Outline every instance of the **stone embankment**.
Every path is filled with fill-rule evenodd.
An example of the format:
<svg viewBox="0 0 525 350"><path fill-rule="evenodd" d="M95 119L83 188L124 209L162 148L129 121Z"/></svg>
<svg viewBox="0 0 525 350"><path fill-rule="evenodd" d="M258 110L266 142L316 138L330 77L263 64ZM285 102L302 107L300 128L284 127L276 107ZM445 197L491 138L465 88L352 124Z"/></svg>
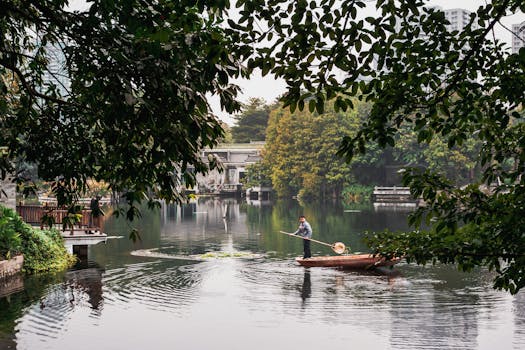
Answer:
<svg viewBox="0 0 525 350"><path fill-rule="evenodd" d="M24 260L23 255L19 255L9 260L0 260L0 279L1 279L12 276L20 272L23 266L23 262Z"/></svg>

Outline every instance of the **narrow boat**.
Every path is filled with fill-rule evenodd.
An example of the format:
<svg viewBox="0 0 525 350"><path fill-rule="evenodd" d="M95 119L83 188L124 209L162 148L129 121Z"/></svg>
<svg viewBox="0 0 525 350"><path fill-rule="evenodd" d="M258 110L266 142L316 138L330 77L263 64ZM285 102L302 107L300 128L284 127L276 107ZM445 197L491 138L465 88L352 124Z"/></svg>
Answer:
<svg viewBox="0 0 525 350"><path fill-rule="evenodd" d="M329 256L318 256L305 259L299 257L295 260L301 265L307 267L336 267L348 269L368 269L381 266L391 266L399 262L399 257L392 260L386 260L385 258L378 256L374 256L370 254L355 254L353 255Z"/></svg>

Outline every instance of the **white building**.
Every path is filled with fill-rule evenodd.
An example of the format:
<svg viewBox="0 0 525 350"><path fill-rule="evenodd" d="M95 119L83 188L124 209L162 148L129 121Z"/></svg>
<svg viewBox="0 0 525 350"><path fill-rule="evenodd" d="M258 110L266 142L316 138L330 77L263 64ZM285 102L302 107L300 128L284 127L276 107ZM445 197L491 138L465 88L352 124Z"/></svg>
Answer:
<svg viewBox="0 0 525 350"><path fill-rule="evenodd" d="M60 96L65 99L70 95L69 89L70 91L71 82L68 74L63 44L55 44L51 45L49 44L45 46L46 52L47 68L44 72L43 79L45 85L55 85ZM46 87L43 88L45 91Z"/></svg>
<svg viewBox="0 0 525 350"><path fill-rule="evenodd" d="M512 53L518 53L520 48L525 47L525 21L520 23L512 25Z"/></svg>
<svg viewBox="0 0 525 350"><path fill-rule="evenodd" d="M458 8L450 9L442 10L445 14L445 18L451 23L447 26L447 30L450 32L463 30L467 25L469 23L472 12L464 9ZM473 29L477 29L477 24L475 21L473 24Z"/></svg>
<svg viewBox="0 0 525 350"><path fill-rule="evenodd" d="M201 156L204 160L208 159L208 155L213 155L219 159L223 167L223 171L214 170L206 175L197 174L197 180L198 188L194 189L199 193L224 193L230 191L239 193L242 180L245 176L246 170L246 166L259 162L261 159L261 152L264 146L264 142L254 142L247 144L226 144L220 145L212 149L206 149L202 151Z"/></svg>

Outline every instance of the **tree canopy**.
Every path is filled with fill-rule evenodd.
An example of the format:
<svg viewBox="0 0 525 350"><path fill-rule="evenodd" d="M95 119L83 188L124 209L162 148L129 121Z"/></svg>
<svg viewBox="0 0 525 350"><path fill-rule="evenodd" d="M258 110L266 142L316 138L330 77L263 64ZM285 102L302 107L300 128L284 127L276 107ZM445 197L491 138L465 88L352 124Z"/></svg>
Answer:
<svg viewBox="0 0 525 350"><path fill-rule="evenodd" d="M341 192L344 185L351 181L351 166L335 154L341 139L358 129L359 120L355 111L340 112L336 113L330 104L323 114L313 113L305 110L292 112L279 106L271 111L267 132L267 139L263 161L270 173L273 187L279 196L290 198L296 195L303 198L319 198L324 199L338 196Z"/></svg>
<svg viewBox="0 0 525 350"><path fill-rule="evenodd" d="M236 124L231 128L233 141L239 143L248 143L252 141L264 141L266 136L266 130L268 123L270 108L263 99L257 98L250 98L246 104L243 104L241 108L242 112L235 117Z"/></svg>
<svg viewBox="0 0 525 350"><path fill-rule="evenodd" d="M103 181L115 192L123 193L131 207L127 214L131 219L136 212L134 204L144 199L182 201L181 184L195 184L195 172L204 172L215 165L199 158L199 148L214 146L224 134L218 119L211 114L206 95L217 95L223 108L229 112L237 111L240 105L235 99L239 87L230 82L230 78L240 76L242 69L241 62L232 55L234 43L220 26L227 3L207 1L90 1L84 10L66 11L67 0L19 1L0 1L0 88L2 95L0 102L0 145L5 147L0 164L2 175L14 169L13 161L19 158L37 165L39 178L52 182L59 204L72 203L86 188L88 179Z"/></svg>

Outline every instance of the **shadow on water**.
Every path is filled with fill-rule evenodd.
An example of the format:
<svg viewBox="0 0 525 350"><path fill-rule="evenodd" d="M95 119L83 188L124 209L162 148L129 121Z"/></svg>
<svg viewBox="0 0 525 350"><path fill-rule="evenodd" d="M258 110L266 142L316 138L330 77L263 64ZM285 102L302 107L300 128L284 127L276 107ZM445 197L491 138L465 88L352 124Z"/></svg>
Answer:
<svg viewBox="0 0 525 350"><path fill-rule="evenodd" d="M48 274L34 276L30 276L25 278L20 275L14 277L24 288L20 291L14 291L10 293L3 294L0 298L0 348L16 348L14 341L14 331L18 320L25 312L28 307L37 303L46 296L49 286L59 283L63 280L64 273Z"/></svg>
<svg viewBox="0 0 525 350"><path fill-rule="evenodd" d="M302 286L300 290L301 298L303 300L303 304L311 295L311 280L310 271L306 268L304 272L303 282Z"/></svg>

